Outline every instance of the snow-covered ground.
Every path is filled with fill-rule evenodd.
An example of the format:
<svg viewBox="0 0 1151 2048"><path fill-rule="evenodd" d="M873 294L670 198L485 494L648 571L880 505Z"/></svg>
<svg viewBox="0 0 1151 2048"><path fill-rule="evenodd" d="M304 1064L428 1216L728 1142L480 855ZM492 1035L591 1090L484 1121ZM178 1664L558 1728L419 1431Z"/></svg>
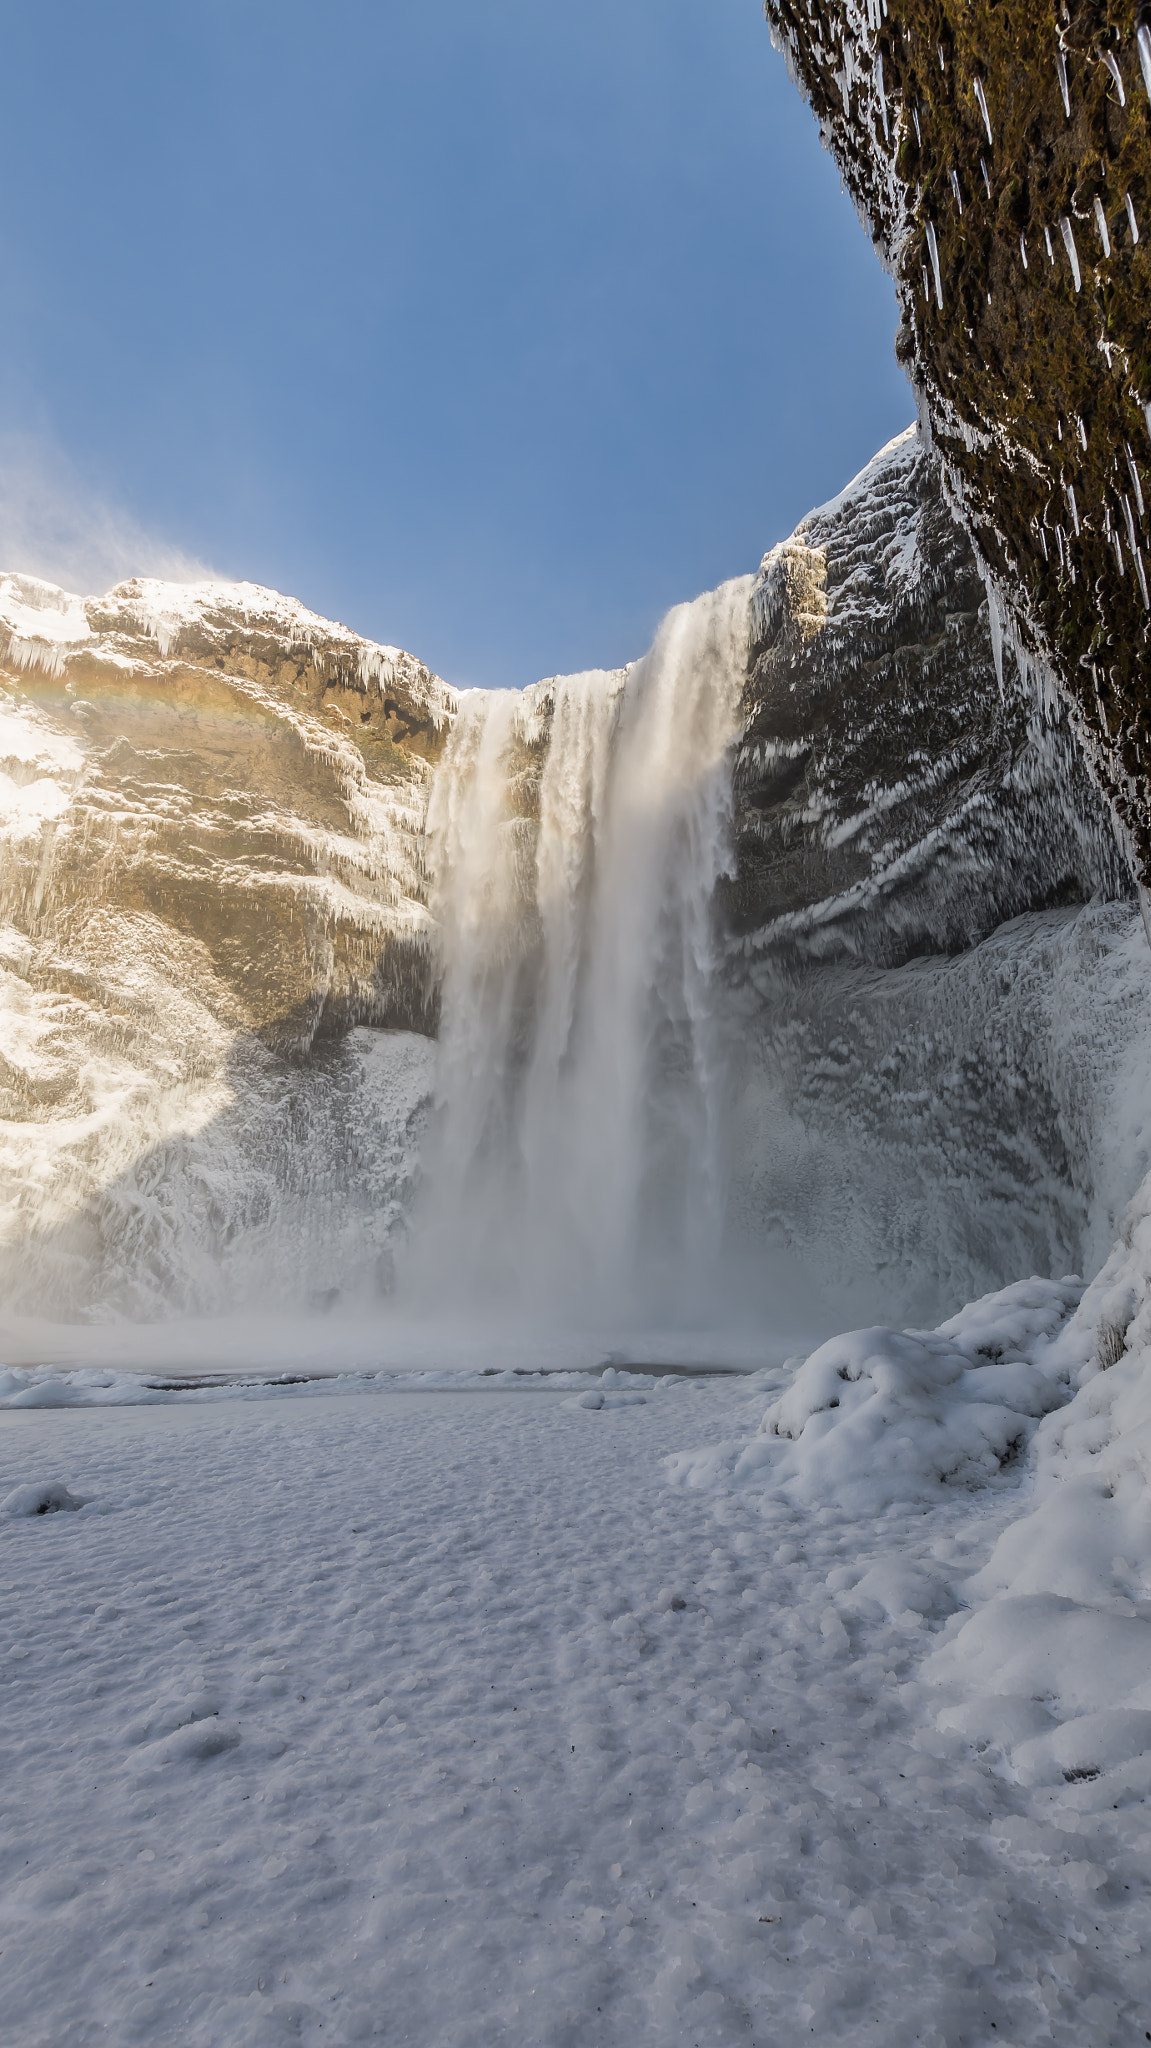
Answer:
<svg viewBox="0 0 1151 2048"><path fill-rule="evenodd" d="M25 2048L115 2044L414 2043L420 2048L794 2043L1059 2044L1096 2048L1146 2039L1151 1821L1139 1787L1112 1772L1023 1784L1000 1741L970 1738L946 1713L957 1689L923 1668L956 1638L970 1576L1032 1503L1029 1442L1074 1411L1036 1417L1069 1393L1073 1288L1020 1290L925 1340L837 1340L798 1372L654 1385L624 1373L588 1387L352 1393L1 1414L0 1929L4 1979L0 2036ZM840 1460L873 1489L827 1485L841 1428ZM84 1505L31 1514L47 1484ZM1004 1462L1004 1415L1020 1444Z"/></svg>

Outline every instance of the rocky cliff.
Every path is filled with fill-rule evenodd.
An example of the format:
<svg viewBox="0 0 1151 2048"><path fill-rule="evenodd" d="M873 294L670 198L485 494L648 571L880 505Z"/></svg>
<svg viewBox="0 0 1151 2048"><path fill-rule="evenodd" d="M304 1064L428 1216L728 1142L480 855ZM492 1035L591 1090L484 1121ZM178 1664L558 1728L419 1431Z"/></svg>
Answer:
<svg viewBox="0 0 1151 2048"><path fill-rule="evenodd" d="M184 977L208 990L223 1014L281 1052L306 1052L316 1039L359 1021L425 1026L434 1015L421 835L430 769L454 710L453 694L408 653L370 643L277 594L251 585L124 583L103 598L82 600L28 577L0 579L0 677L6 842L0 885L0 917L22 931L36 950L41 978L66 957L73 980L85 961L97 980L109 957L107 933L135 921L144 953L155 930L186 954Z"/></svg>
<svg viewBox="0 0 1151 2048"><path fill-rule="evenodd" d="M426 1071L402 1027L435 1028L436 998L422 836L431 767L454 713L454 694L407 653L371 643L276 594L250 585L125 583L102 598L84 600L27 577L0 580L0 1256L9 1300L56 1313L161 1313L243 1294L235 1262L254 1261L263 1287L278 1269L297 1296L325 1295L333 1264L376 1272L410 1162L402 1135L426 1088ZM367 1025L398 1027L384 1042L355 1029Z"/></svg>
<svg viewBox="0 0 1151 2048"><path fill-rule="evenodd" d="M1042 703L1009 650L996 648L986 591L970 544L945 500L938 454L914 431L893 442L839 495L766 556L752 592L750 660L734 766L734 871L724 893L731 1016L728 1059L734 1097L731 1225L757 1274L774 1248L809 1265L812 1297L832 1272L848 1284L840 1313L921 1316L1021 1272L1089 1268L1103 1257L1143 1166L1142 1117L1123 1094L1123 1074L1138 1060L1151 964L1107 804L1091 783L1059 702Z"/></svg>
<svg viewBox="0 0 1151 2048"><path fill-rule="evenodd" d="M765 0L769 22L897 286L903 318L896 344L944 460L947 485L1013 635L1062 691L1094 771L1111 802L1144 885L1151 876L1151 691L1149 680L1148 507L1151 501L1151 26L1129 0L1029 5L1010 0Z"/></svg>
<svg viewBox="0 0 1151 2048"><path fill-rule="evenodd" d="M535 1124L541 1185L555 1182L554 1123L573 1077L558 1013L577 988L606 1007L601 1036L614 1057L627 1032L648 1077L637 1112L660 1126L662 1198L680 1201L669 1159L696 1158L696 1125L681 1115L683 1075L706 1071L715 1185L728 1178L732 1245L757 1291L807 1260L818 1292L832 1245L838 1278L920 1313L1026 1268L1064 1270L1104 1244L1141 1167L1115 1121L1115 1080L1139 1034L1151 969L1108 811L1055 704L1043 710L1010 651L999 648L977 560L945 498L938 454L912 431L765 557L759 575L669 616L651 653L631 669L458 702L420 663L251 586L129 584L89 601L22 578L4 579L0 679L0 1284L9 1308L74 1318L379 1298L410 1207L433 1077L442 961L463 947L476 990L497 991L484 1053L499 1103L510 1080L543 1086L531 1049L543 1030L557 1073ZM595 1085L579 1127L595 1181L622 1128ZM459 1087L474 1085L481 1004L468 998ZM713 927L724 971L707 982L709 892L726 865ZM731 845L722 830L728 749L735 781ZM458 838L456 885L428 873ZM741 627L750 588L751 648L745 674ZM652 778L666 798L656 847ZM615 935L599 973L584 954ZM676 917L663 898L682 868ZM540 973L549 930L557 973Z"/></svg>
<svg viewBox="0 0 1151 2048"><path fill-rule="evenodd" d="M987 597L970 545L943 495L940 464L921 434L911 430L882 451L838 498L812 514L764 559L752 596L750 662L734 776L737 867L727 900L730 928L748 951L893 966L915 956L962 952L1009 918L1052 906L1123 897L1131 887L1105 804L1090 783L1061 706L1041 703L1011 654L996 653Z"/></svg>

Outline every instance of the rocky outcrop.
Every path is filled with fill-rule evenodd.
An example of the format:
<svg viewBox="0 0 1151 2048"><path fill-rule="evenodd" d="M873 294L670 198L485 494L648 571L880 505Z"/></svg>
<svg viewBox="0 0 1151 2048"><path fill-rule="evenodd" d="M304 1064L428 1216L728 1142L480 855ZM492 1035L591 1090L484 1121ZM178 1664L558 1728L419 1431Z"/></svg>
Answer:
<svg viewBox="0 0 1151 2048"><path fill-rule="evenodd" d="M323 1306L352 1276L368 1297L388 1279L391 1237L408 1197L438 1007L422 838L431 766L454 714L455 696L410 655L368 642L275 593L249 585L129 583L86 601L24 576L0 579L0 1296L8 1309L59 1318L152 1317L258 1300Z"/></svg>
<svg viewBox="0 0 1151 2048"><path fill-rule="evenodd" d="M765 557L752 597L751 657L735 771L736 873L727 895L729 928L745 950L896 965L916 955L960 952L1023 912L1123 895L1130 886L1106 806L1090 783L1060 707L1042 708L1010 652L996 661L987 598L970 546L942 494L939 459L914 429L883 450L838 498L814 513Z"/></svg>
<svg viewBox="0 0 1151 2048"><path fill-rule="evenodd" d="M113 960L176 948L182 982L202 988L227 1027L251 1030L276 1052L294 1054L356 1022L434 1026L422 833L430 769L453 713L453 694L409 654L370 643L277 594L251 585L124 583L103 598L82 600L33 579L10 575L0 580L0 763L5 813L0 919L31 944L39 983L104 975Z"/></svg>
<svg viewBox="0 0 1151 2048"><path fill-rule="evenodd" d="M1120 820L1137 874L1151 879L1151 670L1148 663L1151 483L1151 26L1129 0L1037 7L1012 0L765 0L768 20L896 284L903 317L896 345L945 462L947 486L1018 643L1061 689L1092 767Z"/></svg>

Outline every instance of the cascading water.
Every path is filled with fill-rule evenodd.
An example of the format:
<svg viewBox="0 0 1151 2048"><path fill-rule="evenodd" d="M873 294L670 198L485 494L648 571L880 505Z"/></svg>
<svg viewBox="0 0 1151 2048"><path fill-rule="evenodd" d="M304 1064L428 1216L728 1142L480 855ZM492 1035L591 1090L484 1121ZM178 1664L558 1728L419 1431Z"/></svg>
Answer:
<svg viewBox="0 0 1151 2048"><path fill-rule="evenodd" d="M724 1206L721 1030L712 996L714 887L729 863L730 758L747 655L748 577L670 611L647 656L624 671L576 674L519 694L495 692L468 695L433 790L428 825L443 953L441 1044L436 1109L425 1152L425 1184L404 1279L423 1298L513 1305L596 1319L682 1307L699 1296L717 1255Z"/></svg>
<svg viewBox="0 0 1151 2048"><path fill-rule="evenodd" d="M965 1299L1028 1271L1057 1274L1101 1259L1150 1161L1151 955L1069 748L1001 696L976 589L918 444L904 437L768 559L755 586L755 664L747 662L748 578L671 612L647 657L629 668L457 699L407 657L371 647L271 593L256 593L263 680L250 677L254 599L242 589L126 591L90 605L24 580L0 591L13 649L0 674L0 1256L0 1357L81 1357L76 1329L91 1324L82 1355L122 1357L131 1320L146 1358L322 1359L587 1363L610 1348L637 1359L751 1358L863 1320L935 1322ZM196 653L174 691L164 636L190 603Z"/></svg>

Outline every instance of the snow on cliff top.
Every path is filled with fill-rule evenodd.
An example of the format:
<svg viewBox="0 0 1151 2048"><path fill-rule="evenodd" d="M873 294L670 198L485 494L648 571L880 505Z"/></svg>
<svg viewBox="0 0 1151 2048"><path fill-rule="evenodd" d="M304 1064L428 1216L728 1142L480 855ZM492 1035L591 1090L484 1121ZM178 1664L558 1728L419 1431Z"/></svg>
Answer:
<svg viewBox="0 0 1151 2048"><path fill-rule="evenodd" d="M371 641L277 591L249 582L210 578L181 584L152 578L129 578L102 596L85 598L36 577L12 573L0 575L0 635L7 637L6 658L18 667L60 674L72 652L113 653L95 643L113 638L154 640L163 659L175 653L188 635L219 643L234 641L237 631L272 639L284 650L303 647L352 657L361 681L381 685L398 682L435 712L452 709L455 694L414 656L395 646Z"/></svg>

